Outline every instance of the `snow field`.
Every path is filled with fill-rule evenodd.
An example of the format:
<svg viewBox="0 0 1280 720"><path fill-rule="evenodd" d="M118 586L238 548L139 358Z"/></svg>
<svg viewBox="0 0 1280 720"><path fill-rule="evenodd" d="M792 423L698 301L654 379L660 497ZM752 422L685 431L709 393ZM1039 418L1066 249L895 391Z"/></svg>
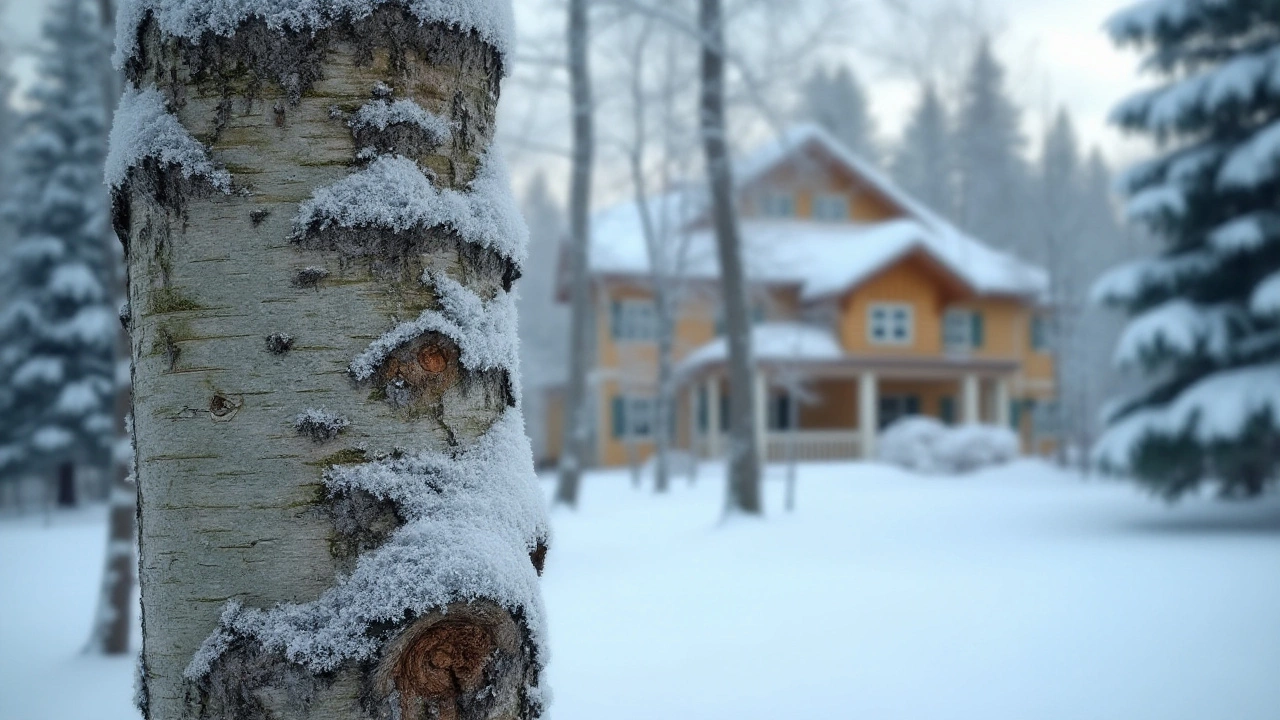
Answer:
<svg viewBox="0 0 1280 720"><path fill-rule="evenodd" d="M723 467L703 464L695 486L677 477L667 498L631 489L627 470L588 474L579 511L554 510L552 545L543 582L551 643L551 720L654 718L875 718L879 720L1206 720L1271 720L1280 715L1280 688L1273 679L1280 662L1280 496L1244 506L1191 497L1170 509L1127 485L1066 475L1034 460L958 477L925 477L874 464L801 465L796 513L782 512L782 467L769 468L767 519L721 521ZM37 518L0 520L0 718L7 720L134 719L130 702L134 662L78 656L89 630L105 538L104 514L96 510L56 516L50 529Z"/></svg>

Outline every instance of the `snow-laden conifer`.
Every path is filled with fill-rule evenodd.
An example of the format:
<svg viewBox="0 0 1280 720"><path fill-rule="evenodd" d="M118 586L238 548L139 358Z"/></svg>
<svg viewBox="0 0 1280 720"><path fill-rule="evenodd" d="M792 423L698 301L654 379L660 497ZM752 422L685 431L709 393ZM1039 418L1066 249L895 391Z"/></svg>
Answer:
<svg viewBox="0 0 1280 720"><path fill-rule="evenodd" d="M1117 361L1135 368L1138 387L1111 409L1110 428L1095 450L1101 464L1136 475L1155 492L1171 498L1210 482L1227 496L1255 496L1276 479L1280 461L1280 305L1276 280L1280 259L1280 82L1280 21L1273 4L1236 0L1151 0L1121 11L1107 23L1114 40L1146 51L1146 63L1163 77L1153 88L1135 94L1116 107L1112 120L1127 130L1160 140L1161 154L1128 170L1118 184L1129 197L1128 216L1152 229L1165 243L1159 255L1113 269L1094 286L1095 298L1126 309L1133 318L1116 352Z"/></svg>

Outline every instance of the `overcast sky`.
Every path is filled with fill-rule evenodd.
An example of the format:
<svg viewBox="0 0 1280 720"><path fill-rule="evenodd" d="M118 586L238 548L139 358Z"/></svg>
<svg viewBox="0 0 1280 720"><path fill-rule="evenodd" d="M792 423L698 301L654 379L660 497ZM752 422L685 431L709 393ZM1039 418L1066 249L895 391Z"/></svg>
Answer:
<svg viewBox="0 0 1280 720"><path fill-rule="evenodd" d="M1057 106L1067 106L1073 114L1083 145L1100 147L1113 164L1124 164L1142 152L1142 145L1121 135L1106 123L1107 112L1119 99L1146 82L1136 72L1138 57L1133 51L1115 49L1099 28L1108 16L1129 3L1112 0L966 0L979 6L998 29L996 50L1008 68L1011 90L1026 109L1024 120L1026 133L1033 141L1041 135L1047 118ZM848 56L862 71L862 81L868 86L875 115L882 135L888 140L896 137L919 92L911 81L878 70L853 50ZM14 65L20 81L30 76L32 64L20 56L38 37L41 13L51 0L8 0L3 15L3 36L11 50L19 55ZM524 29L540 24L554 32L562 21L559 14L549 15L542 0L515 0L518 20ZM519 98L524 89L510 86L505 95L508 104L527 106L530 98ZM563 104L557 97L540 101L544 113L555 114ZM850 0L851 5L871 7L881 0ZM538 164L536 157L526 157L513 165ZM859 29L851 26L850 34L856 37ZM856 16L850 16L850 25L857 24ZM958 58L957 63L967 63L969 58ZM916 0L922 3L947 0Z"/></svg>

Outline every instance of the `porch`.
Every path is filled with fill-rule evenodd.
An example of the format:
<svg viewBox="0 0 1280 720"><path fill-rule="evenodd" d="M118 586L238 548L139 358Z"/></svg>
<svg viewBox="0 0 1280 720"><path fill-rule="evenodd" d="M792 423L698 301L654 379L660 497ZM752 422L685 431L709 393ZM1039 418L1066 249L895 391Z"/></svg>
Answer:
<svg viewBox="0 0 1280 720"><path fill-rule="evenodd" d="M902 416L927 415L947 423L1015 425L1013 393L1017 364L1013 361L979 358L867 358L847 356L825 361L760 361L755 371L756 418L759 431L758 442L769 462L841 460L874 457L879 432ZM688 412L680 433L683 445L697 458L723 458L729 443L727 369L723 363L705 365L683 380L680 405Z"/></svg>

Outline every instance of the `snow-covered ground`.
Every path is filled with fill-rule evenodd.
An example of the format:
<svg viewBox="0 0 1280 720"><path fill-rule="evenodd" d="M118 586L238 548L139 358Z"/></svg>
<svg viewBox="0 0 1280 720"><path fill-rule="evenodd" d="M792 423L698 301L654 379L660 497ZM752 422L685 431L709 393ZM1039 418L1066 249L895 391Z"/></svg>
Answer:
<svg viewBox="0 0 1280 720"><path fill-rule="evenodd" d="M1205 720L1272 720L1280 716L1280 496L1245 506L1192 499L1170 509L1122 485L1067 476L1034 461L960 478L924 478L876 464L812 465L801 468L798 511L781 511L781 482L770 481L768 519L719 522L722 469L705 465L695 487L680 480L668 498L631 490L626 472L597 473L588 478L580 511L554 513L555 538L543 583L552 627L553 720L684 718L875 718L879 720ZM105 532L101 512L57 516L49 529L38 519L0 521L0 720L123 720L130 717L132 661L106 661L77 655L88 631Z"/></svg>

